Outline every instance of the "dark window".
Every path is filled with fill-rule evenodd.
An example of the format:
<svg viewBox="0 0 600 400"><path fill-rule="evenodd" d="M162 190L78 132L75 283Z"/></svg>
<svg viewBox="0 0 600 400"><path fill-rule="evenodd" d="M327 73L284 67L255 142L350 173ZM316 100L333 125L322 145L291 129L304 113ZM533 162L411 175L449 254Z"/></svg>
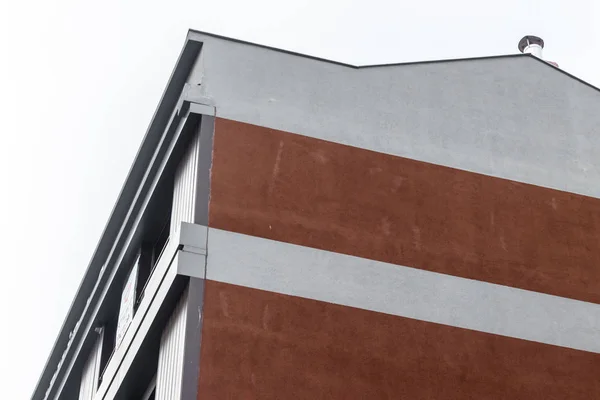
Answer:
<svg viewBox="0 0 600 400"><path fill-rule="evenodd" d="M114 313L110 319L106 320L103 327L103 340L101 348L100 365L100 369L99 385L102 381L104 371L113 352L115 345L117 327L117 323L118 313Z"/></svg>
<svg viewBox="0 0 600 400"><path fill-rule="evenodd" d="M159 219L152 228L145 235L139 250L138 267L138 278L136 288L136 309L142 299L144 289L169 239L170 227L170 206L168 210L163 210L164 214L162 219Z"/></svg>

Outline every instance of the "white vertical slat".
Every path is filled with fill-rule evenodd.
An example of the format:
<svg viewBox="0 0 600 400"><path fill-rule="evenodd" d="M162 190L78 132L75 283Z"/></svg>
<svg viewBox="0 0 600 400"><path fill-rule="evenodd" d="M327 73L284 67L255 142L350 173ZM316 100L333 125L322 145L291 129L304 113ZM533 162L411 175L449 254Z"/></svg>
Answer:
<svg viewBox="0 0 600 400"><path fill-rule="evenodd" d="M98 387L100 371L101 353L103 337L102 332L96 339L96 341L84 366L82 373L79 395L79 400L92 400Z"/></svg>
<svg viewBox="0 0 600 400"><path fill-rule="evenodd" d="M187 303L188 291L186 290L182 296L166 326L161 337L156 384L156 400L180 400L182 388L184 360L185 338L187 315Z"/></svg>
<svg viewBox="0 0 600 400"><path fill-rule="evenodd" d="M170 232L172 236L179 228L181 222L187 222L194 223L194 217L197 186L198 164L200 145L200 136L197 132L186 151L175 173L171 222L171 227Z"/></svg>

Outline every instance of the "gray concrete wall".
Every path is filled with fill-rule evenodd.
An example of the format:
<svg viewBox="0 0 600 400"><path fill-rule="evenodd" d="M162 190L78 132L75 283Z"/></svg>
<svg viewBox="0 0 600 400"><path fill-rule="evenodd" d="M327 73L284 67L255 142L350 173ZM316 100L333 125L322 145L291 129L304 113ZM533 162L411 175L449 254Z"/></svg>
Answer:
<svg viewBox="0 0 600 400"><path fill-rule="evenodd" d="M216 104L217 116L419 160L547 187L600 197L600 186L595 184L600 178L600 136L596 131L600 123L600 92L528 56L414 64L356 69L250 45L193 33L192 39L204 41L203 49L187 82L201 85L202 93Z"/></svg>

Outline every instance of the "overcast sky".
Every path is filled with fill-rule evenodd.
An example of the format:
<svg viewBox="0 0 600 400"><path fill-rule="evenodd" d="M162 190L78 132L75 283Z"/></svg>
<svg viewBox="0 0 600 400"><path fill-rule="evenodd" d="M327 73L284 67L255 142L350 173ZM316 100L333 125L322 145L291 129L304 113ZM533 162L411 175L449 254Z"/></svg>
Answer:
<svg viewBox="0 0 600 400"><path fill-rule="evenodd" d="M99 238L184 41L188 27L353 64L383 63L517 53L516 44L524 34L537 34L546 40L545 58L558 62L561 68L600 87L600 0L493 1L489 2L469 0L370 1L334 0L300 1L153 1L28 1L0 0L0 216L2 221L0 299L2 322L0 332L0 399L27 399L31 394Z"/></svg>

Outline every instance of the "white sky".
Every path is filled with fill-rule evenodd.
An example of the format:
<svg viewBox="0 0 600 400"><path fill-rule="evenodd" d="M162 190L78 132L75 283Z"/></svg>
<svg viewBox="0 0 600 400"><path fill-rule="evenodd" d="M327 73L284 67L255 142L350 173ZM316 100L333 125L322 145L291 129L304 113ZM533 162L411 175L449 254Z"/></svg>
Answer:
<svg viewBox="0 0 600 400"><path fill-rule="evenodd" d="M354 64L382 63L517 53L516 44L524 34L537 34L546 40L545 58L555 60L565 70L600 87L600 1L588 0L508 0L491 2L468 0L371 1L333 0L303 1L153 1L106 0L97 2L0 0L0 219L3 227L0 239L2 278L0 282L0 308L3 322L0 326L0 399L27 399L31 394L131 164L178 55L189 27Z"/></svg>

